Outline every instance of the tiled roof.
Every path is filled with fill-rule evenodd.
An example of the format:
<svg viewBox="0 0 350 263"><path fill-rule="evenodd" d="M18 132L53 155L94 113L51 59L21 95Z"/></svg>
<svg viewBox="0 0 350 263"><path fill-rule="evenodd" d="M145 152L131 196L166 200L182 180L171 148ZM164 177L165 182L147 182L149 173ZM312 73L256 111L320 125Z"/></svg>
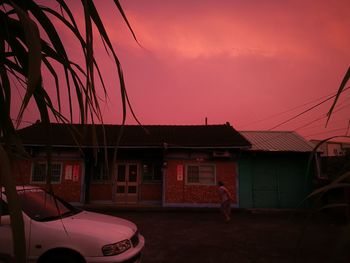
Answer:
<svg viewBox="0 0 350 263"><path fill-rule="evenodd" d="M147 125L143 126L135 125L125 125L119 146L122 147L156 147L161 148L165 147L172 148L240 148L249 147L250 143L230 125L226 124L222 125ZM121 125L94 125L95 129L90 125L82 125L76 124L72 125L60 124L52 124L51 129L51 145L58 146L76 146L78 141L80 146L88 147L92 147L94 143L93 137L96 137L99 147L104 145L112 147L116 145L118 136L121 130ZM49 137L47 132L43 124L38 123L22 129L18 131L24 145L46 145ZM102 132L103 128L105 131L105 140Z"/></svg>
<svg viewBox="0 0 350 263"><path fill-rule="evenodd" d="M290 152L309 152L313 151L314 145L309 142L295 132L289 131L239 131L245 138L251 142L252 146L250 150L257 151L267 151Z"/></svg>

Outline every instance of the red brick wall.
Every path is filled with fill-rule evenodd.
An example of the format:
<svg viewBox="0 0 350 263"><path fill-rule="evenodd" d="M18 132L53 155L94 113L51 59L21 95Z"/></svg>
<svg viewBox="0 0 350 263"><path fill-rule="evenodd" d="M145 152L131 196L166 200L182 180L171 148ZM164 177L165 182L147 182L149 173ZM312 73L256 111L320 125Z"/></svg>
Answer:
<svg viewBox="0 0 350 263"><path fill-rule="evenodd" d="M142 184L139 186L140 192L140 201L162 201L162 184Z"/></svg>
<svg viewBox="0 0 350 263"><path fill-rule="evenodd" d="M194 161L182 160L169 160L167 163L166 177L165 182L165 203L219 203L218 187L215 185L186 185L186 164L194 164ZM216 182L220 181L224 182L225 186L230 190L234 198L234 203L237 203L237 175L236 166L237 164L231 161L212 161L207 164L216 164ZM177 165L183 165L183 180L181 181L177 180ZM200 164L206 164L205 162Z"/></svg>
<svg viewBox="0 0 350 263"><path fill-rule="evenodd" d="M28 160L17 160L12 162L12 172L15 178L17 184L30 184L31 168L31 162Z"/></svg>
<svg viewBox="0 0 350 263"><path fill-rule="evenodd" d="M112 184L111 182L107 182L105 183L91 183L90 186L90 200L93 201L113 201L112 198L113 198L112 193Z"/></svg>
<svg viewBox="0 0 350 263"><path fill-rule="evenodd" d="M77 161L53 159L53 162L58 162L62 164L62 168L61 183L52 183L53 189L55 194L60 197L69 202L80 202L81 196L81 183L83 171L83 161L75 160ZM31 183L32 161L26 160L18 160L13 162L12 168L16 181L18 185L34 185L45 188L46 187L45 183ZM74 165L78 169L76 172L77 177L70 179L66 178L66 165ZM36 161L46 161L37 159Z"/></svg>
<svg viewBox="0 0 350 263"><path fill-rule="evenodd" d="M218 203L219 199L217 185L204 186L206 185L186 185L186 179L185 168L187 164L193 164L195 161L183 160L169 160L167 164L165 184L165 203L185 203L190 204L199 203ZM54 191L57 195L70 202L79 202L81 195L81 183L83 172L83 161L72 161L55 159L54 162L62 162L62 179L60 184L53 184ZM237 204L237 180L236 163L227 161L214 161L207 164L216 164L216 181L223 181L227 187L232 193ZM162 201L162 184L140 184L140 201ZM21 160L14 163L14 174L18 184L30 184L32 166L30 161ZM90 200L112 200L112 186L110 182L105 184L90 184ZM79 177L77 181L65 179L66 165L79 165ZM177 165L183 165L183 180L178 182L177 178ZM35 184L44 188L45 184Z"/></svg>

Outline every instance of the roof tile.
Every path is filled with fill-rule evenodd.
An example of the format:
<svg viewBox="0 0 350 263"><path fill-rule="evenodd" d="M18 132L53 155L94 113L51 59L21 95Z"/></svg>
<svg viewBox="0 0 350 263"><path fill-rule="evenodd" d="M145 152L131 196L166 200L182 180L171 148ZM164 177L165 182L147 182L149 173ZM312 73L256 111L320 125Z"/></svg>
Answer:
<svg viewBox="0 0 350 263"><path fill-rule="evenodd" d="M222 125L146 125L142 126L136 125L124 125L123 131L119 145L122 147L160 147L179 148L198 147L203 148L207 147L212 148L234 148L249 147L250 143L230 125L226 124ZM39 123L22 129L18 131L24 145L43 145L47 144L49 138L48 134L51 133L51 145L60 146L76 146L78 141L80 146L90 147L94 146L94 142L97 142L99 146L115 146L122 127L119 125L87 125L75 124L71 125L65 124L52 124L48 132L43 124ZM103 129L105 132L105 138L103 135ZM98 140L92 140L95 136Z"/></svg>

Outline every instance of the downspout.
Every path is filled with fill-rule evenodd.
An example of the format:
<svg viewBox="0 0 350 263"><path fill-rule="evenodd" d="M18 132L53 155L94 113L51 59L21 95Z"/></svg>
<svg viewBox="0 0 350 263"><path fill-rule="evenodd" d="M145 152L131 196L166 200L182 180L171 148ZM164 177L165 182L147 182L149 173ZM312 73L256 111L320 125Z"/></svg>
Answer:
<svg viewBox="0 0 350 263"><path fill-rule="evenodd" d="M92 162L92 157L90 152L89 149L86 149L85 154L85 159L84 157L85 162L84 169L85 173L84 180L84 204L89 204L90 202L90 181L92 170L92 165L91 160Z"/></svg>
<svg viewBox="0 0 350 263"><path fill-rule="evenodd" d="M166 185L166 178L167 170L165 162L163 162L162 173L162 204L161 204L163 208L165 205L165 201Z"/></svg>
<svg viewBox="0 0 350 263"><path fill-rule="evenodd" d="M167 148L168 148L168 144L164 142L163 145L163 151L162 173L162 207L164 207L166 202L166 186L167 168L167 161L165 160L165 156Z"/></svg>
<svg viewBox="0 0 350 263"><path fill-rule="evenodd" d="M85 189L86 191L85 186L85 173L86 161L84 158L83 161L80 163L81 167L81 184L80 188L81 190L80 199L80 203L83 204L85 203Z"/></svg>

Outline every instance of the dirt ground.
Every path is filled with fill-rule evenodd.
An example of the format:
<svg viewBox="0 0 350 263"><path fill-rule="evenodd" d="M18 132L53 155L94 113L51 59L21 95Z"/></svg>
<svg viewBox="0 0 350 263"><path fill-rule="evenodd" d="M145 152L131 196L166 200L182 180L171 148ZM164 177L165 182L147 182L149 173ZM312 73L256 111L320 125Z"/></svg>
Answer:
<svg viewBox="0 0 350 263"><path fill-rule="evenodd" d="M138 225L140 232L144 235L146 242L143 257L143 263L150 263L167 262L171 263L180 262L203 262L268 263L315 262L319 263L330 262L337 257L338 262L350 262L342 257L337 248L338 241L343 231L343 225L328 216L317 216L305 224L305 214L285 212L260 212L234 211L232 221L228 223L224 223L218 211L110 211L106 213L129 219Z"/></svg>

